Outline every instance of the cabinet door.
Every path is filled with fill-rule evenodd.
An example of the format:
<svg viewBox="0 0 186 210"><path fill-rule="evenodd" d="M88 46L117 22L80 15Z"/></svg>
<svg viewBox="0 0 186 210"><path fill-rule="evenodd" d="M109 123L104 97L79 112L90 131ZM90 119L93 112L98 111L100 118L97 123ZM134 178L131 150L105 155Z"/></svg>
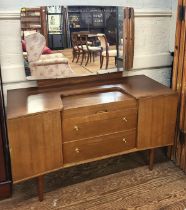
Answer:
<svg viewBox="0 0 186 210"><path fill-rule="evenodd" d="M26 117L8 120L8 133L9 137L11 158L13 179L14 182L30 178L53 170L62 167L62 145L61 122L61 116L59 111L53 112L43 113Z"/></svg>
<svg viewBox="0 0 186 210"><path fill-rule="evenodd" d="M137 147L138 149L154 147L159 147L171 145L173 144L175 135L175 130L177 110L177 95L175 94L176 95L161 96L141 99L139 100L138 123Z"/></svg>

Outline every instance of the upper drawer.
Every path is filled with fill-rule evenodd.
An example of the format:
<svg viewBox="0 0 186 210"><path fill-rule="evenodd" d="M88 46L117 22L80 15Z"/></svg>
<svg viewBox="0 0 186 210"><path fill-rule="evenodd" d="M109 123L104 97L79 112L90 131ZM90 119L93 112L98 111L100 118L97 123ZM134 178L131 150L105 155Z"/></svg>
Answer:
<svg viewBox="0 0 186 210"><path fill-rule="evenodd" d="M83 115L87 115L94 114L100 111L105 111L110 112L118 110L136 108L137 104L136 99L135 99L127 94L119 92L120 91L110 91L112 92L93 93L76 95L72 96L62 97L62 101L64 109L63 112L63 117L64 119L68 118L81 117L83 112Z"/></svg>
<svg viewBox="0 0 186 210"><path fill-rule="evenodd" d="M106 110L101 110L95 113L90 115L85 116L84 117L83 112L81 117L70 118L68 119L63 119L63 124L62 122L63 130L63 141L65 142L70 141L98 136L116 132L132 129L137 127L137 109L127 109L125 110L121 110L109 112Z"/></svg>

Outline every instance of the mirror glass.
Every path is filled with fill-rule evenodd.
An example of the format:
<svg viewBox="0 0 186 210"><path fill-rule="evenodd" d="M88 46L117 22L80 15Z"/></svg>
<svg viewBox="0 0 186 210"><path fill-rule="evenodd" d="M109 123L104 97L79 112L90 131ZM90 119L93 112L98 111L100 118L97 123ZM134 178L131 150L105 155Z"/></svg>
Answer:
<svg viewBox="0 0 186 210"><path fill-rule="evenodd" d="M174 40L176 16L176 7L171 10L149 9L145 9L139 4L140 9L127 7L103 6L43 6L35 8L21 8L21 34L24 59L26 74L28 79L53 78L76 77L90 75L96 75L124 70L123 75L126 76L144 72L147 76L151 76L151 70L158 69L152 78L161 77L161 69L165 68L171 71L172 59L171 52L174 52Z"/></svg>
<svg viewBox="0 0 186 210"><path fill-rule="evenodd" d="M94 74L101 74L119 71L123 71L124 60L123 57L123 49L124 44L123 31L125 30L124 17L124 7L104 6L47 6L49 7L27 8L21 8L21 31L22 45L25 65L26 75L30 78L40 79L45 78L52 78L84 76Z"/></svg>

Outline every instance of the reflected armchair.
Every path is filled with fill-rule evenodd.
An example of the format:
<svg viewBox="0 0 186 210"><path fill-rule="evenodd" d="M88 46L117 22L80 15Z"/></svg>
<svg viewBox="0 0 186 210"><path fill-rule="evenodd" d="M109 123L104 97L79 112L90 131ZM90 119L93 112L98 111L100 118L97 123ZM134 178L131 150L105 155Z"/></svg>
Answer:
<svg viewBox="0 0 186 210"><path fill-rule="evenodd" d="M39 33L37 31L36 33L29 35L25 37L26 45L26 50L28 55L28 59L29 65L31 72L31 76L52 78L59 77L69 77L74 75L74 73L70 67L68 63L68 59L61 53L57 53L42 55L43 50L46 45L45 37Z"/></svg>

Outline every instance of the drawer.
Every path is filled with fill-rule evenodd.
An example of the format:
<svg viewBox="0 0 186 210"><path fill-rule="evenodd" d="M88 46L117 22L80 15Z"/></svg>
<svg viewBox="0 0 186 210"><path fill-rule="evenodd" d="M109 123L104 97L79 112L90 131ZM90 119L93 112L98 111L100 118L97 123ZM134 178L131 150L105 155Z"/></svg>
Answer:
<svg viewBox="0 0 186 210"><path fill-rule="evenodd" d="M63 141L66 142L76 140L93 137L112 133L136 128L137 124L137 109L128 109L126 110L119 110L117 111L109 112L102 110L99 111L94 114L89 115L85 116L66 119L63 119Z"/></svg>
<svg viewBox="0 0 186 210"><path fill-rule="evenodd" d="M119 92L120 91L110 91L112 92L93 93L76 95L72 96L62 97L62 101L64 109L63 112L63 118L65 119L67 118L82 117L82 112L84 115L88 115L93 114L101 110L106 110L109 112L117 110L121 110L128 109L137 108L137 100L127 94Z"/></svg>
<svg viewBox="0 0 186 210"><path fill-rule="evenodd" d="M115 154L131 149L135 148L136 144L135 142L136 140L136 130L128 130L130 131L126 131L112 134L108 135L101 136L88 139L81 140L70 142L64 143L63 145L64 163L73 163L83 161L90 159L96 158L108 155Z"/></svg>

